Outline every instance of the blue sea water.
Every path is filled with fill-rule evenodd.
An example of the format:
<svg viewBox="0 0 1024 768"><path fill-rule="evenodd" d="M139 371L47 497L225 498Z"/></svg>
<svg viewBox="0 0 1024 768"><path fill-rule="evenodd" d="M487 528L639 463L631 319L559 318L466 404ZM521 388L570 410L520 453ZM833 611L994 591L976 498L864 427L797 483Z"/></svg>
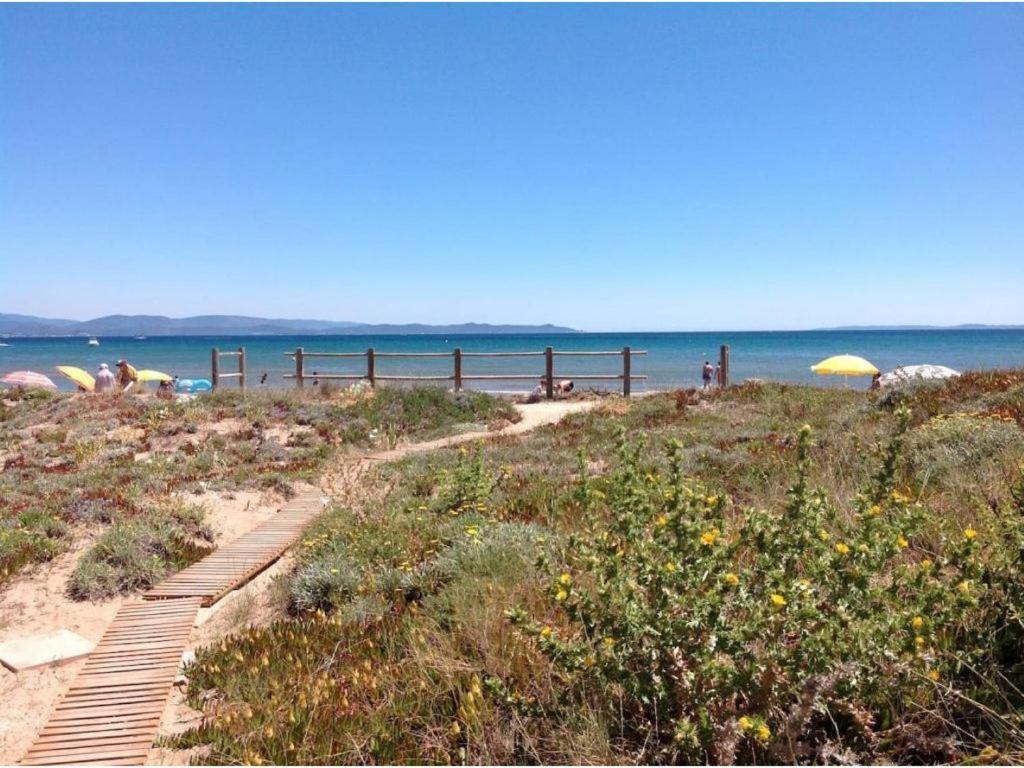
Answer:
<svg viewBox="0 0 1024 768"><path fill-rule="evenodd" d="M372 346L377 352L449 352L459 346L466 352L541 351L545 346L574 351L620 350L626 346L649 353L633 360L633 373L648 375L647 381L634 383L634 391L698 385L704 360L717 361L720 344L730 344L732 381L737 382L750 378L809 383L822 386L868 386L868 380L815 376L808 368L829 355L846 353L864 356L884 372L898 365L927 363L945 365L958 370L1024 366L1024 329L961 329L953 330L651 333L582 333L565 335L359 336L207 336L132 338L100 337L100 347L88 347L84 337L2 339L8 346L0 348L0 374L25 369L46 373L65 390L73 387L53 370L59 364L77 365L93 373L102 361L112 365L120 358L127 358L138 368L152 368L186 378L209 377L211 347L229 350L246 347L250 386L257 386L261 375L267 373L266 387L293 386L282 374L294 372L294 362L285 354L302 345L306 352L361 352ZM527 357L505 359L465 358L464 374L514 373L541 376L544 359ZM453 369L451 359L377 359L377 375L449 375ZM621 373L621 358L556 357L555 376L571 378L574 373ZM365 359L307 360L306 373L364 373ZM473 383L475 387L496 390L532 389L533 381L490 381ZM222 371L234 370L234 358L223 358ZM617 382L593 383L596 387L617 388Z"/></svg>

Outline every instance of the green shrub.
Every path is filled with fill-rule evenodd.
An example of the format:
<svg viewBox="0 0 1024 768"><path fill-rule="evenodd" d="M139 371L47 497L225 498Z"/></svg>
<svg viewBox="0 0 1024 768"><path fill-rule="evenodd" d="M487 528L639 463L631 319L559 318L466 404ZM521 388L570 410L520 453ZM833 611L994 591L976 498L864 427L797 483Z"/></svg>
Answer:
<svg viewBox="0 0 1024 768"><path fill-rule="evenodd" d="M168 575L198 560L209 552L212 533L205 523L202 507L178 504L166 506L150 512L118 520L100 536L78 563L69 581L68 592L75 599L103 599L115 595L149 588Z"/></svg>
<svg viewBox="0 0 1024 768"><path fill-rule="evenodd" d="M332 553L333 556L324 556L305 564L298 568L292 578L291 589L291 604L294 610L302 612L310 612L318 610L328 610L352 598L357 592L361 579L361 572L351 559L340 553Z"/></svg>
<svg viewBox="0 0 1024 768"><path fill-rule="evenodd" d="M68 537L68 528L60 519L45 511L31 509L9 518L0 518L0 586L9 579L15 572L29 563L44 562L50 560L66 548Z"/></svg>
<svg viewBox="0 0 1024 768"><path fill-rule="evenodd" d="M953 643L958 623L987 591L979 579L973 529L939 553L921 552L914 542L925 511L894 486L897 462L910 414L901 411L899 427L872 485L854 500L855 516L842 515L824 494L808 487L810 427L799 432L798 476L783 510L749 510L745 520L726 514L730 502L681 476L678 445L672 448L671 470L663 477L643 468L640 444L620 440L620 464L604 490L583 473L578 493L590 511L590 523L571 539L548 592L561 621L538 622L522 609L509 612L512 620L564 674L572 692L562 703L573 708L585 700L604 711L611 728L642 750L642 762L805 761L819 759L834 737L863 743L870 725L887 726L905 707L928 705L938 685L955 673L962 650ZM937 745L932 760L946 756Z"/></svg>

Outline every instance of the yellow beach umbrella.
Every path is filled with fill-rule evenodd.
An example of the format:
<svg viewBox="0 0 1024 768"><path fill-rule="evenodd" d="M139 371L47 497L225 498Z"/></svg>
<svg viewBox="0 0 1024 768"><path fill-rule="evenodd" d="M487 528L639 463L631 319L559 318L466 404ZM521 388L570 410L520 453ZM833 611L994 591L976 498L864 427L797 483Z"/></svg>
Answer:
<svg viewBox="0 0 1024 768"><path fill-rule="evenodd" d="M140 383L151 381L171 381L172 377L165 373L159 371L147 369L137 371L137 378Z"/></svg>
<svg viewBox="0 0 1024 768"><path fill-rule="evenodd" d="M860 357L846 354L830 357L812 366L811 370L817 374L826 375L859 376L873 375L879 373L878 369L868 361Z"/></svg>
<svg viewBox="0 0 1024 768"><path fill-rule="evenodd" d="M73 366L62 365L56 366L56 370L79 387L81 387L90 392L94 390L95 384L95 380L93 376L83 369Z"/></svg>

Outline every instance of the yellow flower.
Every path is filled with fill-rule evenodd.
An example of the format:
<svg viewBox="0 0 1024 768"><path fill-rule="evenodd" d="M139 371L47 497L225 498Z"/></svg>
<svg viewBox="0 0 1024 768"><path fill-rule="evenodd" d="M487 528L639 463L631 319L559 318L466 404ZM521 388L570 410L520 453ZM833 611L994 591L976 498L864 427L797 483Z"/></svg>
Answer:
<svg viewBox="0 0 1024 768"><path fill-rule="evenodd" d="M664 566L664 570L668 573L674 573L677 569L676 565L672 562L667 562Z"/></svg>
<svg viewBox="0 0 1024 768"><path fill-rule="evenodd" d="M717 504L719 499L718 495L714 495L706 497L705 501L708 506L713 506Z"/></svg>
<svg viewBox="0 0 1024 768"><path fill-rule="evenodd" d="M700 539L701 543L705 546L712 546L716 541L719 535L719 532L717 528L713 528L701 534Z"/></svg>
<svg viewBox="0 0 1024 768"><path fill-rule="evenodd" d="M931 568L933 564L932 560L928 558L924 558L920 563L920 565L923 569L927 570Z"/></svg>
<svg viewBox="0 0 1024 768"><path fill-rule="evenodd" d="M466 534L471 537L475 537L479 534L479 530L477 526L468 526L466 529Z"/></svg>
<svg viewBox="0 0 1024 768"><path fill-rule="evenodd" d="M564 601L568 596L568 592L564 589L559 589L556 595L556 600L560 601Z"/></svg>
<svg viewBox="0 0 1024 768"><path fill-rule="evenodd" d="M655 524L659 527L665 527L668 523L668 519L666 515L662 514L657 519Z"/></svg>
<svg viewBox="0 0 1024 768"><path fill-rule="evenodd" d="M916 630L920 630L924 624L924 619L920 616L914 616L911 622L912 627Z"/></svg>
<svg viewBox="0 0 1024 768"><path fill-rule="evenodd" d="M968 541L972 541L976 538L977 534L976 530L972 528L967 528L964 532L964 536Z"/></svg>
<svg viewBox="0 0 1024 768"><path fill-rule="evenodd" d="M958 591L964 594L968 594L970 591L970 584L969 580L962 580L957 586Z"/></svg>
<svg viewBox="0 0 1024 768"><path fill-rule="evenodd" d="M824 542L830 540L831 536L829 532L825 530L820 530L818 534L819 539Z"/></svg>
<svg viewBox="0 0 1024 768"><path fill-rule="evenodd" d="M615 640L610 637L605 637L602 641L606 648L612 648L615 644Z"/></svg>
<svg viewBox="0 0 1024 768"><path fill-rule="evenodd" d="M568 572L563 572L559 578L559 583L565 586L571 585L571 576Z"/></svg>
<svg viewBox="0 0 1024 768"><path fill-rule="evenodd" d="M916 647L920 648L924 646L925 642L924 638L918 634L914 639L914 643Z"/></svg>
<svg viewBox="0 0 1024 768"><path fill-rule="evenodd" d="M766 742L770 739L771 735L771 731L767 726L762 724L758 727L757 732L757 738L759 741Z"/></svg>
<svg viewBox="0 0 1024 768"><path fill-rule="evenodd" d="M908 547L909 543L907 539L904 536L900 535L897 538L896 542L899 548L904 549Z"/></svg>
<svg viewBox="0 0 1024 768"><path fill-rule="evenodd" d="M934 682L938 682L941 678L940 673L935 669L931 669L928 673L928 677Z"/></svg>
<svg viewBox="0 0 1024 768"><path fill-rule="evenodd" d="M545 626L540 632L540 636L546 638L550 637L552 634L552 628L549 626Z"/></svg>
<svg viewBox="0 0 1024 768"><path fill-rule="evenodd" d="M723 576L723 580L730 586L735 586L739 584L739 579L738 575L732 572L728 572Z"/></svg>
<svg viewBox="0 0 1024 768"><path fill-rule="evenodd" d="M848 545L844 543L840 542L835 545L836 550L839 554L844 555L848 554L850 550Z"/></svg>
<svg viewBox="0 0 1024 768"><path fill-rule="evenodd" d="M776 607L784 607L787 603L786 599L781 595L777 593L773 593L770 597L771 603Z"/></svg>
<svg viewBox="0 0 1024 768"><path fill-rule="evenodd" d="M871 516L878 516L881 512L881 507L877 504L873 504L866 512Z"/></svg>
<svg viewBox="0 0 1024 768"><path fill-rule="evenodd" d="M595 662L595 658L591 655L587 655L583 660L584 666L588 668L594 666Z"/></svg>
<svg viewBox="0 0 1024 768"><path fill-rule="evenodd" d="M749 717L745 716L741 716L738 720L738 724L743 731L747 731L751 729L752 725L753 725Z"/></svg>

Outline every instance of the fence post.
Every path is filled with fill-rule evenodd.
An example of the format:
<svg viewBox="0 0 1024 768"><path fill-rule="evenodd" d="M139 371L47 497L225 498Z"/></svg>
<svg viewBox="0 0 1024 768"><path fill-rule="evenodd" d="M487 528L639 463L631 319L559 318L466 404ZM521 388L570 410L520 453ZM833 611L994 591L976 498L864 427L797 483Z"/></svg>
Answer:
<svg viewBox="0 0 1024 768"><path fill-rule="evenodd" d="M719 383L722 388L728 387L729 377L729 354L730 350L729 345L723 344L720 348L720 361L719 365L720 375L720 379Z"/></svg>
<svg viewBox="0 0 1024 768"><path fill-rule="evenodd" d="M297 347L295 353L296 379L298 388L303 388L304 386L303 376L304 372L304 364L303 359L304 351L302 347Z"/></svg>
<svg viewBox="0 0 1024 768"><path fill-rule="evenodd" d="M245 348L240 346L238 349L239 359L238 372L239 370L239 385L240 389L244 390L246 386L245 377L246 377Z"/></svg>
<svg viewBox="0 0 1024 768"><path fill-rule="evenodd" d="M625 346L622 351L623 359L623 396L628 398L631 394L631 355L630 346Z"/></svg>
<svg viewBox="0 0 1024 768"><path fill-rule="evenodd" d="M214 390L218 388L219 384L219 352L218 348L214 347L211 352L211 383Z"/></svg>
<svg viewBox="0 0 1024 768"><path fill-rule="evenodd" d="M375 352L373 347L368 348L366 353L367 359L367 378L372 388L375 387Z"/></svg>
<svg viewBox="0 0 1024 768"><path fill-rule="evenodd" d="M554 372L553 349L551 346L545 348L545 381L546 395L547 399L553 399L554 395L554 389L553 378Z"/></svg>
<svg viewBox="0 0 1024 768"><path fill-rule="evenodd" d="M462 390L462 352L461 348L457 347L453 350L454 366L454 391L458 392Z"/></svg>

